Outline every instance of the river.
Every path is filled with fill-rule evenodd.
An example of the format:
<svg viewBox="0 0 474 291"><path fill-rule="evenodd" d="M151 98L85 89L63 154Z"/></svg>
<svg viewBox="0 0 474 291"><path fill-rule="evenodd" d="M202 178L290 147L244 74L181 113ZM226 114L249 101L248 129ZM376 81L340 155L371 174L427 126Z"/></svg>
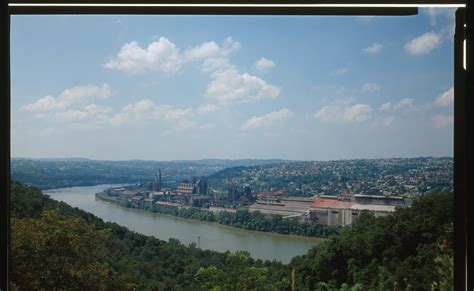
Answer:
<svg viewBox="0 0 474 291"><path fill-rule="evenodd" d="M186 245L194 242L198 245L198 237L200 237L200 247L221 252L243 250L248 251L252 257L261 259L276 260L287 263L295 256L304 254L313 246L322 241L321 239L292 236L261 232L243 230L217 224L191 220L165 215L146 212L122 207L95 199L95 194L115 185L99 185L91 186L65 188L43 191L54 199L65 202L74 207L78 207L99 217L106 221L114 222L137 232L147 235L151 235L163 240L167 240L171 238L176 238Z"/></svg>

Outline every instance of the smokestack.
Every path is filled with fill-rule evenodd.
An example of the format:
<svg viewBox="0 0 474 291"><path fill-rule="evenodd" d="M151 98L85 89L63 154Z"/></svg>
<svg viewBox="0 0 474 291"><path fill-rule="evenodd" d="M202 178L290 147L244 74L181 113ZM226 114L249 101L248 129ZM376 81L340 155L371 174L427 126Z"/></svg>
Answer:
<svg viewBox="0 0 474 291"><path fill-rule="evenodd" d="M162 186L162 178L161 169L159 169L159 190L161 190Z"/></svg>

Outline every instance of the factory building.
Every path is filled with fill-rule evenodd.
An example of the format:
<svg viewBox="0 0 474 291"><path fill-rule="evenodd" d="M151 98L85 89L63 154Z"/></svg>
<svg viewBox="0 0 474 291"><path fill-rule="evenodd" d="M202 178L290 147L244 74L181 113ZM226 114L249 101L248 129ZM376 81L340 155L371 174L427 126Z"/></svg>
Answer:
<svg viewBox="0 0 474 291"><path fill-rule="evenodd" d="M388 196L360 195L354 195L326 196L320 196L316 198L309 212L309 219L313 222L328 225L350 225L360 216L363 211L369 211L377 217L385 216L395 211L395 207L405 207L410 205L411 201L404 197L394 196Z"/></svg>
<svg viewBox="0 0 474 291"><path fill-rule="evenodd" d="M131 200L132 206L132 207L137 208L141 208L143 204L144 197L141 195L137 195L133 196Z"/></svg>
<svg viewBox="0 0 474 291"><path fill-rule="evenodd" d="M352 216L358 216L359 214L357 211L353 212L351 208L355 202L347 201L342 200L344 199L338 199L338 197L333 197L329 196L324 198L320 197L316 198L309 212L311 221L319 224L332 225L346 225L351 224L353 219Z"/></svg>
<svg viewBox="0 0 474 291"><path fill-rule="evenodd" d="M207 195L207 182L200 179L199 179L191 183L186 183L188 182L178 184L177 188L176 189L176 193L179 195L188 195L192 194L199 195Z"/></svg>
<svg viewBox="0 0 474 291"><path fill-rule="evenodd" d="M354 198L357 202L357 203L364 204L384 205L395 206L407 206L411 204L411 200L405 197L400 196L382 195L370 195L356 194L355 193Z"/></svg>
<svg viewBox="0 0 474 291"><path fill-rule="evenodd" d="M310 209L313 203L313 199L301 198L289 198L280 198L277 200L269 200L271 199L263 200L258 200L253 204L249 207L249 211L253 212L257 211L261 213L270 215L275 214L283 216L283 218L296 217L302 217L306 215ZM266 195L262 197L268 198Z"/></svg>
<svg viewBox="0 0 474 291"><path fill-rule="evenodd" d="M284 219L289 218L297 218L308 222L327 225L350 225L360 216L363 211L368 211L372 213L377 217L385 216L395 211L395 207L405 207L411 205L411 200L405 197L393 196L388 195L384 196L364 195L357 194L355 195L344 194L344 195L333 196L319 195L316 199L304 198L296 198L290 197L274 199L268 199L268 196L264 196L267 200L258 200L248 208L252 212L257 211L264 214L271 215L275 214L283 216Z"/></svg>
<svg viewBox="0 0 474 291"><path fill-rule="evenodd" d="M193 194L193 193L195 186L193 183L181 183L177 186L176 191L176 193L179 195L188 195Z"/></svg>
<svg viewBox="0 0 474 291"><path fill-rule="evenodd" d="M181 203L196 207L209 207L212 197L208 195L207 182L203 180L199 179L191 183L180 183L177 187L175 192L176 194L175 200Z"/></svg>

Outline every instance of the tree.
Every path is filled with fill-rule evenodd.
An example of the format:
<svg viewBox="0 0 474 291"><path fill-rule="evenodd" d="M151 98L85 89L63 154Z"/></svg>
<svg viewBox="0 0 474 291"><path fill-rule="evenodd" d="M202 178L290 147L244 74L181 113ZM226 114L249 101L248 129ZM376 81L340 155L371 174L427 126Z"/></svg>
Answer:
<svg viewBox="0 0 474 291"><path fill-rule="evenodd" d="M289 287L289 281L285 278L279 282L271 282L268 277L268 269L264 267L256 267L251 264L251 260L252 260L247 252L239 251L228 256L228 266L232 268L227 271L221 270L213 266L205 268L200 268L195 275L195 279L202 288L209 290L276 290L283 289Z"/></svg>
<svg viewBox="0 0 474 291"><path fill-rule="evenodd" d="M453 266L454 266L452 250L448 246L448 240L446 239L440 244L438 244L438 256L434 260L434 265L438 280L437 278L432 284L432 290L453 290Z"/></svg>
<svg viewBox="0 0 474 291"><path fill-rule="evenodd" d="M57 209L43 212L40 219L32 219L28 218L20 219L12 218L11 265L11 279L18 287L28 290L37 290L43 288L47 290L57 290L61 289L76 290L92 289L99 290L104 289L109 279L108 267L103 262L103 246L110 233L108 230L97 230L95 226L87 223L82 218L72 218L61 215Z"/></svg>

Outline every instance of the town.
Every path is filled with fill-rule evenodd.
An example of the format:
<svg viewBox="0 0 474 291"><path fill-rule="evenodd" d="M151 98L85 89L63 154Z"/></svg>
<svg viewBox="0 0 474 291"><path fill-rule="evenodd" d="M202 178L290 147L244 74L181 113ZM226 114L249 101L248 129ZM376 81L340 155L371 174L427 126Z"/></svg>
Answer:
<svg viewBox="0 0 474 291"><path fill-rule="evenodd" d="M154 180L127 186L110 188L95 196L99 199L109 201L128 207L144 209L161 208L194 208L215 213L223 211L232 212L239 210L247 210L251 212L259 212L265 215L278 215L285 219L294 218L307 223L330 225L349 225L358 218L363 211L371 212L376 216L385 216L394 211L396 207L409 207L413 199L430 191L452 191L452 159L424 158L422 159L398 159L321 162L304 162L284 163L246 167L228 168L206 177L184 180L177 184L163 181L161 169L154 174ZM319 185L319 189L313 189L314 185ZM301 195L304 188L306 193Z"/></svg>

